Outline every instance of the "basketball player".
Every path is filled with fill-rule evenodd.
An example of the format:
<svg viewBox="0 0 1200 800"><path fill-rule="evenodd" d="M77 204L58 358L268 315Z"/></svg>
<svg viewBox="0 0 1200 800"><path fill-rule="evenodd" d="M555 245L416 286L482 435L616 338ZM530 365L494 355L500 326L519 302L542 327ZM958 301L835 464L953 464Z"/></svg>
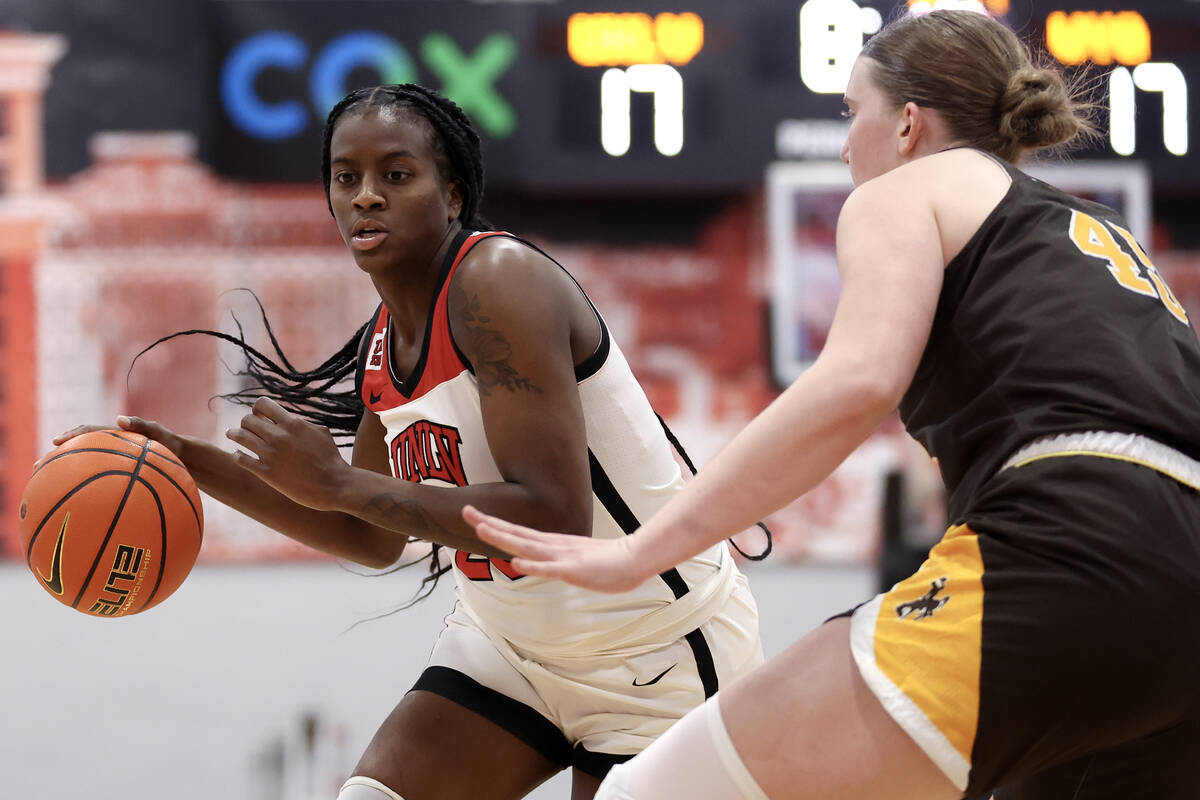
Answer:
<svg viewBox="0 0 1200 800"><path fill-rule="evenodd" d="M423 674L382 725L339 795L339 800L504 800L521 797L564 767L572 767L574 800L589 799L611 766L628 759L725 683L762 662L755 604L724 543L717 543L619 598L516 572L500 550L481 542L460 515L466 503L533 524L601 538L624 537L680 490L683 483L666 435L602 318L573 279L547 255L508 234L489 231L478 216L484 174L476 131L457 105L416 85L355 90L330 111L324 134L323 173L331 212L359 268L372 280L382 301L373 317L340 354L312 373L301 374L252 354L249 369L280 402L262 397L228 437L245 449L235 454L136 417L119 420L122 427L157 439L181 457L203 491L293 538L337 557L378 568L396 563L411 536L453 549L457 600ZM321 419L337 430L356 427L352 466L343 460L328 429L308 420ZM349 398L327 390L341 376L356 376Z"/></svg>
<svg viewBox="0 0 1200 800"><path fill-rule="evenodd" d="M608 800L771 798L930 800L994 796L999 800L1181 799L1200 796L1200 445L1200 346L1195 328L1119 215L1026 176L1011 164L1043 146L1065 143L1087 127L1057 71L1035 67L1013 33L981 13L938 11L896 22L868 41L851 74L845 98L851 125L842 153L856 186L841 212L837 237L843 292L827 344L815 364L725 448L686 489L631 537L602 541L544 534L467 511L482 538L517 556L515 568L600 590L624 591L793 499L818 483L897 405L908 430L941 462L953 524L914 576L820 628L692 713L638 757L612 771L596 797Z"/></svg>

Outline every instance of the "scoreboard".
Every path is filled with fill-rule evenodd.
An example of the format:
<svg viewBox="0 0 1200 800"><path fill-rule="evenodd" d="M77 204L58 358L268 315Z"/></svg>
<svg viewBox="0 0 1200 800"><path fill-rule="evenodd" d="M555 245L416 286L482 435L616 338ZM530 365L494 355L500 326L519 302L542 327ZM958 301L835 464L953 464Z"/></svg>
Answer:
<svg viewBox="0 0 1200 800"><path fill-rule="evenodd" d="M494 185L536 190L733 191L761 183L766 165L778 161L836 159L845 133L841 97L850 68L864 41L895 16L942 7L970 7L990 14L1042 49L1092 89L1102 136L1072 157L1145 162L1157 188L1200 184L1195 99L1200 82L1200 3L1141 0L769 0L605 0L544 3L480 3L461 0L212 0L209 11L212 159L220 173L251 180L310 180L317 177L321 128L326 111L348 89L376 83L413 81L438 89L462 105L483 134L489 179Z"/></svg>

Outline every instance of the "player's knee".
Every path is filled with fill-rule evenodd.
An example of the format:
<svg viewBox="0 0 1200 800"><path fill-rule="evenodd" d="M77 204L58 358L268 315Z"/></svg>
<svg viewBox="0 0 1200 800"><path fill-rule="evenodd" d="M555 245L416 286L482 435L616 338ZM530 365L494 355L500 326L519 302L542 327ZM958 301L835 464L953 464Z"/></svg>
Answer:
<svg viewBox="0 0 1200 800"><path fill-rule="evenodd" d="M401 796L377 780L363 776L355 776L347 780L340 790L337 800L405 800Z"/></svg>
<svg viewBox="0 0 1200 800"><path fill-rule="evenodd" d="M612 769L598 790L595 800L674 800L678 798L706 798L710 800L768 800L765 794L742 760L729 737L715 697L687 715L638 756Z"/></svg>

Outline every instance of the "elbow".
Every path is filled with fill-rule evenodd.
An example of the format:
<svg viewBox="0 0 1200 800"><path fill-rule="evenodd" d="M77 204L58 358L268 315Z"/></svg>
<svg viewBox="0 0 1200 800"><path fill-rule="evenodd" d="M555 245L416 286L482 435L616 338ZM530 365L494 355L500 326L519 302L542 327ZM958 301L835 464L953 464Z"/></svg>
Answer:
<svg viewBox="0 0 1200 800"><path fill-rule="evenodd" d="M385 569L394 565L401 557L407 544L407 537L396 532L373 527L366 531L364 537L365 546L351 557L354 562L362 566L372 569Z"/></svg>
<svg viewBox="0 0 1200 800"><path fill-rule="evenodd" d="M866 363L851 368L839 383L843 388L840 406L847 421L860 421L864 424L872 427L897 408L909 384L877 365Z"/></svg>
<svg viewBox="0 0 1200 800"><path fill-rule="evenodd" d="M868 386L864 388L862 403L864 413L877 418L881 418L888 415L898 407L908 387L894 381L884 381L878 380L870 382Z"/></svg>
<svg viewBox="0 0 1200 800"><path fill-rule="evenodd" d="M592 509L590 503L576 507L564 507L553 510L547 516L545 524L540 523L536 526L544 530L554 531L572 535L591 536L592 532Z"/></svg>
<svg viewBox="0 0 1200 800"><path fill-rule="evenodd" d="M374 570L382 570L392 566L399 558L392 559L370 556L362 556L351 559L358 565Z"/></svg>
<svg viewBox="0 0 1200 800"><path fill-rule="evenodd" d="M592 509L589 503L586 508L582 508L564 516L564 522L561 530L566 533L588 537L592 536Z"/></svg>
<svg viewBox="0 0 1200 800"><path fill-rule="evenodd" d="M591 536L592 532L593 516L592 493L588 491L578 493L561 491L551 495L555 500L546 499L531 506L543 508L543 512L536 521L532 523L532 527L574 535Z"/></svg>
<svg viewBox="0 0 1200 800"><path fill-rule="evenodd" d="M518 524L540 530L575 535L592 536L594 498L590 474L586 468L576 470L557 463L554 467L545 467L529 474L509 474L504 477L514 493L506 504L511 511L508 516L499 508L491 512Z"/></svg>

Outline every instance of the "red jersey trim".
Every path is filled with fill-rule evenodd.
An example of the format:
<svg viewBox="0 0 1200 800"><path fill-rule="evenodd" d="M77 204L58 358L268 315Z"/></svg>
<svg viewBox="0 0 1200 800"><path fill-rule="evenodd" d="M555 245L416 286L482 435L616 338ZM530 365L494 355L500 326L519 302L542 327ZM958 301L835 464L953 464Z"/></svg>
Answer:
<svg viewBox="0 0 1200 800"><path fill-rule="evenodd" d="M470 368L457 350L451 337L447 310L448 288L456 270L470 250L482 240L495 236L516 237L498 230L469 234L459 246L442 280L434 301L422 351L412 374L403 380L395 372L391 359L391 347L388 309L382 303L376 314L373 327L363 350L363 376L359 393L363 404L373 412L386 411L419 399L439 385L452 379ZM408 388L410 380L414 386Z"/></svg>

